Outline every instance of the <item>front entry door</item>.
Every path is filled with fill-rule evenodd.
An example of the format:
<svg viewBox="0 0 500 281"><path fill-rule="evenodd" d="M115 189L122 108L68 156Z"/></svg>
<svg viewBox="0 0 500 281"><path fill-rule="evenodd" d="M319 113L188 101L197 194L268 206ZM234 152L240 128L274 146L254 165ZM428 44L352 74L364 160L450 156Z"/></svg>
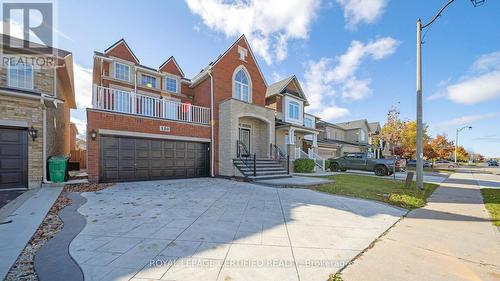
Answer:
<svg viewBox="0 0 500 281"><path fill-rule="evenodd" d="M240 128L239 131L239 138L240 142L244 145L247 150L248 151L242 151L243 156L247 156L248 157L251 152L251 133L250 129L242 128ZM244 155L247 154L249 155Z"/></svg>

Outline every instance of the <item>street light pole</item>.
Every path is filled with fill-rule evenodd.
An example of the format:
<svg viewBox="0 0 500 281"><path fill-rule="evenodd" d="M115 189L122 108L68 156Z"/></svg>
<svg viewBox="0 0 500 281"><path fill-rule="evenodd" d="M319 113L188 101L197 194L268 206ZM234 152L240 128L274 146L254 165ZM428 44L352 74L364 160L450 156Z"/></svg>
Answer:
<svg viewBox="0 0 500 281"><path fill-rule="evenodd" d="M423 189L423 131L422 108L422 63L421 54L422 40L421 31L426 28L433 24L438 17L440 17L444 10L451 4L456 0L449 0L439 11L428 23L422 24L420 18L417 21L417 74L416 72L417 80L417 139L416 141L417 149L416 178L416 185L419 189ZM478 7L484 4L485 0L470 0L474 7Z"/></svg>
<svg viewBox="0 0 500 281"><path fill-rule="evenodd" d="M459 132L467 128L467 129L471 130L473 128L470 126L465 126L461 128L456 130L455 146L454 153L454 162L457 163L457 156L458 142L458 138Z"/></svg>
<svg viewBox="0 0 500 281"><path fill-rule="evenodd" d="M417 51L416 55L417 61L417 86L416 84L417 92L417 134L416 147L417 145L416 154L417 161L416 164L416 184L418 189L423 189L423 139L422 141L423 133L423 124L422 101L422 61L421 57L422 37L421 38L422 24L420 18L417 21Z"/></svg>

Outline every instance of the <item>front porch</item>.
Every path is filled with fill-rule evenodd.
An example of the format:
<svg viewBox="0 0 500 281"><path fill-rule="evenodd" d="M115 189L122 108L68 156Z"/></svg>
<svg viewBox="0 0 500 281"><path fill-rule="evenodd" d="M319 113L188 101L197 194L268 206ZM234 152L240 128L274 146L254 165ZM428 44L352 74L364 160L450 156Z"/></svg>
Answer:
<svg viewBox="0 0 500 281"><path fill-rule="evenodd" d="M219 107L218 144L217 148L218 154L218 174L222 176L235 177L246 177L236 165L235 160L242 160L238 162L251 169L253 164L247 163L255 159L264 162L271 159L272 152L272 147L275 137L274 133L275 121L274 111L270 109L238 100L234 99L229 99L220 103ZM244 160L245 163L240 163Z"/></svg>
<svg viewBox="0 0 500 281"><path fill-rule="evenodd" d="M306 158L314 160L318 169L325 170L324 159L318 155L318 144L317 140L320 130L312 128L291 124L284 124L276 126L276 144L279 150L290 157L291 162L294 160L301 158Z"/></svg>

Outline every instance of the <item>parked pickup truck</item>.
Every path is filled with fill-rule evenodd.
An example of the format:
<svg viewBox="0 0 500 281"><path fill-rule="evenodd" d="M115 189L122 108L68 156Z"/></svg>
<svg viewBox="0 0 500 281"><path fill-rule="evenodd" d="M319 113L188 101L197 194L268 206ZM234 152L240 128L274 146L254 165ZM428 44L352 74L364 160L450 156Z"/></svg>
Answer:
<svg viewBox="0 0 500 281"><path fill-rule="evenodd" d="M332 171L345 171L349 169L354 170L372 171L378 176L382 176L391 175L394 170L399 171L404 170L405 166L405 161L401 159L378 159L374 158L372 153L346 153L343 157L337 158L330 158Z"/></svg>

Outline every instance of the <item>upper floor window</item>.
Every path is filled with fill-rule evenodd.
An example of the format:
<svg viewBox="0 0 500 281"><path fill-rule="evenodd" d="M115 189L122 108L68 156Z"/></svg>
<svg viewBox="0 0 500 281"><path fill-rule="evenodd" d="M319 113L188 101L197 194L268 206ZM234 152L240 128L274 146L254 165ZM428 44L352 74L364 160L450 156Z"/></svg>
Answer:
<svg viewBox="0 0 500 281"><path fill-rule="evenodd" d="M143 85L150 88L156 88L157 86L156 81L156 77L155 77L148 75L142 74L141 77L141 85Z"/></svg>
<svg viewBox="0 0 500 281"><path fill-rule="evenodd" d="M115 62L115 71L114 75L116 79L127 81L130 81L130 66L125 64Z"/></svg>
<svg viewBox="0 0 500 281"><path fill-rule="evenodd" d="M305 118L304 121L304 126L310 128L314 128L313 120L310 118Z"/></svg>
<svg viewBox="0 0 500 281"><path fill-rule="evenodd" d="M234 96L235 98L246 102L250 102L249 80L249 79L244 69L240 69L236 74L234 80Z"/></svg>
<svg viewBox="0 0 500 281"><path fill-rule="evenodd" d="M176 78L170 77L167 76L165 79L165 87L168 92L178 93L178 81Z"/></svg>
<svg viewBox="0 0 500 281"><path fill-rule="evenodd" d="M366 142L366 133L365 131L361 129L360 132L359 138L360 137L359 141L362 142Z"/></svg>
<svg viewBox="0 0 500 281"><path fill-rule="evenodd" d="M9 65L8 74L8 86L13 87L27 89L34 89L34 79L33 66L19 63L14 65Z"/></svg>
<svg viewBox="0 0 500 281"><path fill-rule="evenodd" d="M288 116L290 119L299 120L299 110L300 106L298 102L293 101L289 101L288 106Z"/></svg>

